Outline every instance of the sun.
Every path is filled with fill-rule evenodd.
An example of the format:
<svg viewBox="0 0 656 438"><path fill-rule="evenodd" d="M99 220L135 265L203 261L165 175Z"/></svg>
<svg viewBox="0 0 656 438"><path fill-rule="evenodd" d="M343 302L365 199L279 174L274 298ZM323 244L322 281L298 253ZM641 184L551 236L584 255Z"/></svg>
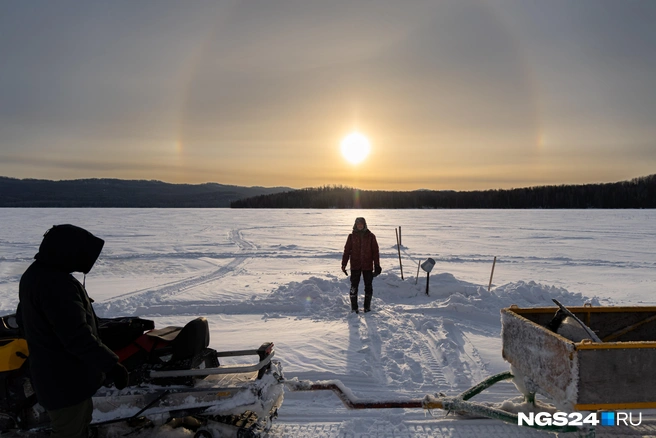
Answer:
<svg viewBox="0 0 656 438"><path fill-rule="evenodd" d="M367 137L358 132L352 132L342 139L341 144L341 150L342 154L346 160L353 164L357 164L363 161L368 155L370 151L370 143Z"/></svg>

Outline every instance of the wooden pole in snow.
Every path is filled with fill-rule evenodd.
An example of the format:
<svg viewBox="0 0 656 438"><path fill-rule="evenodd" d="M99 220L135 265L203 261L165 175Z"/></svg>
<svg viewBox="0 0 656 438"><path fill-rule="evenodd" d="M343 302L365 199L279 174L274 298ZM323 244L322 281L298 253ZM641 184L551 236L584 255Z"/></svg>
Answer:
<svg viewBox="0 0 656 438"><path fill-rule="evenodd" d="M402 245L402 234L401 230L402 232L401 226L398 227L399 237L399 245Z"/></svg>
<svg viewBox="0 0 656 438"><path fill-rule="evenodd" d="M400 269L402 280L404 280L402 266L401 258L400 247L399 238L398 229L395 228L397 244L398 253L400 266Z"/></svg>
<svg viewBox="0 0 656 438"><path fill-rule="evenodd" d="M418 267L417 272L415 284L416 285L418 281L419 270L421 265L421 264L420 260L418 263Z"/></svg>
<svg viewBox="0 0 656 438"><path fill-rule="evenodd" d="M494 272L495 265L496 263L496 259L497 257L495 255L492 268L491 273L490 279L488 287L488 292L489 292L491 288L492 280Z"/></svg>

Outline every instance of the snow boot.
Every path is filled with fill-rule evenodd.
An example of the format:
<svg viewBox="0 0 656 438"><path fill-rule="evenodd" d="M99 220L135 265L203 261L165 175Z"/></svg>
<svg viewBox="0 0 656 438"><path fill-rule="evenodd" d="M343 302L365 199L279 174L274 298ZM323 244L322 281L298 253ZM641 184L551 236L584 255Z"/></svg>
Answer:
<svg viewBox="0 0 656 438"><path fill-rule="evenodd" d="M365 294L364 303L364 312L366 313L371 311L370 305L371 307L372 294Z"/></svg>
<svg viewBox="0 0 656 438"><path fill-rule="evenodd" d="M351 304L351 308L352 312L359 313L357 298L357 294L356 296L351 295L350 298Z"/></svg>

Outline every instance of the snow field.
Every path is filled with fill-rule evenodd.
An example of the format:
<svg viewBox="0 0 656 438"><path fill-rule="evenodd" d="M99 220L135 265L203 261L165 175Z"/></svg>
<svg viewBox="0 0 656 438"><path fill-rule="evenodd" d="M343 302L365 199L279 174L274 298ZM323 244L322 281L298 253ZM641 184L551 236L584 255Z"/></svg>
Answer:
<svg viewBox="0 0 656 438"><path fill-rule="evenodd" d="M654 304L656 253L656 213L649 211L547 211L238 210L0 209L0 304L1 311L12 314L17 303L18 280L36 252L43 232L55 223L74 223L107 240L102 254L85 281L98 315L106 317L136 315L155 320L157 326L182 325L199 315L209 318L213 348L221 350L252 348L273 340L286 377L304 380L339 380L358 398L370 400L413 399L440 392L455 395L488 376L510 369L501 356L499 309L515 304L521 307L552 306L552 297L567 305ZM435 419L421 410L348 411L332 392L296 393L288 391L270 436L382 437L457 436L531 436L544 434L487 420L467 420L435 412ZM343 245L356 216L365 216L381 247L382 274L374 280L373 313L357 315L349 313L348 297L349 281L339 269ZM495 403L516 401L519 393L511 383L500 383L476 398ZM425 295L426 275L422 271L416 279L417 264L431 256L437 263L430 276L430 296ZM402 254L404 281L399 270L394 228L403 224ZM149 433L154 436L187 436L185 431L163 427ZM487 288L493 256L498 256L491 291Z"/></svg>

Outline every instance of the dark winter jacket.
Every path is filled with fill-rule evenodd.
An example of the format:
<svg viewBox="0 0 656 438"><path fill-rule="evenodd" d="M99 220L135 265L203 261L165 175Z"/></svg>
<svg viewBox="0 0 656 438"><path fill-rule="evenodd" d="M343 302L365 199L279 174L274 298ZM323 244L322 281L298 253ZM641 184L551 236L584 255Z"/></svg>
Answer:
<svg viewBox="0 0 656 438"><path fill-rule="evenodd" d="M379 247L375 235L368 229L364 218L357 218L352 232L348 237L344 249L342 260L342 267L345 268L350 258L350 264L351 270L373 270L374 266L380 266L379 253ZM362 230L357 230L357 220L363 220L364 226Z"/></svg>
<svg viewBox="0 0 656 438"><path fill-rule="evenodd" d="M96 316L84 287L70 272L88 273L101 252L104 242L83 229L72 225L59 225L52 228L46 233L33 263L21 277L19 288L20 303L17 312L17 319L28 343L31 378L39 403L49 411L75 405L92 396L102 384L105 375L118 361L118 357L101 342L98 333Z"/></svg>

